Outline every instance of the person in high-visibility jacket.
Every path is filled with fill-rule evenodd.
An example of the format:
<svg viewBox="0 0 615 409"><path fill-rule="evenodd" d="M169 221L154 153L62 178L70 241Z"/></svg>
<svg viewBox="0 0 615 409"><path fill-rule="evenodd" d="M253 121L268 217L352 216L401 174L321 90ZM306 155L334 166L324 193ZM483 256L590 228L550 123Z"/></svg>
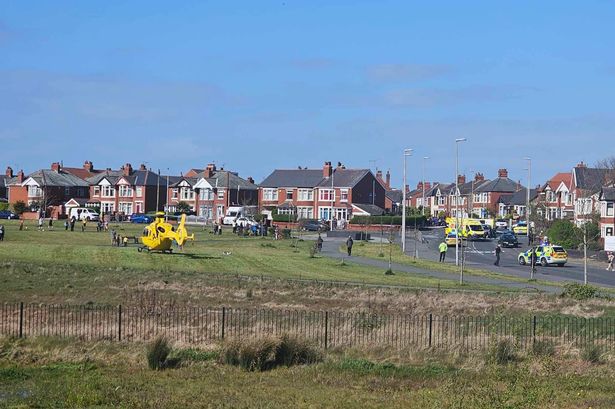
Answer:
<svg viewBox="0 0 615 409"><path fill-rule="evenodd" d="M448 245L443 241L439 246L440 256L439 261L444 263L446 255L448 249Z"/></svg>

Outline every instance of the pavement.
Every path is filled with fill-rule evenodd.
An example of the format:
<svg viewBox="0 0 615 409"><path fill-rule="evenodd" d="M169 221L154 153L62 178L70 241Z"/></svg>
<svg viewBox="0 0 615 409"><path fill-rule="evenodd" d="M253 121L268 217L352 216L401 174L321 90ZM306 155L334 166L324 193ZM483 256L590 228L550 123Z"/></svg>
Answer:
<svg viewBox="0 0 615 409"><path fill-rule="evenodd" d="M321 254L328 257L341 260L345 260L351 263L372 267L384 273L389 267L388 261L356 256L348 257L346 254L339 251L340 245L344 243L346 239L340 238L324 238L322 253ZM463 280L467 283L497 285L506 288L520 290L537 291L553 293L560 293L562 288L553 286L545 286L532 283L514 282L507 280L481 276L465 275ZM456 282L459 280L459 275L455 273L444 272L413 267L404 264L392 263L391 268L396 274L403 273L428 277L444 280L450 280ZM428 250L429 246L425 244L425 250Z"/></svg>

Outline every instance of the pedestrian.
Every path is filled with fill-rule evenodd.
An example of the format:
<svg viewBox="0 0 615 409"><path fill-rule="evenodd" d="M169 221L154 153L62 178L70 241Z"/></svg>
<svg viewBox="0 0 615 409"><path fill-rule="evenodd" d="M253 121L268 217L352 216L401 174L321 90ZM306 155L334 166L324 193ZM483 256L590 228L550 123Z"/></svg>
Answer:
<svg viewBox="0 0 615 409"><path fill-rule="evenodd" d="M69 225L69 224L68 220L65 220L64 225L65 231L68 231Z"/></svg>
<svg viewBox="0 0 615 409"><path fill-rule="evenodd" d="M0 224L0 241L4 241L5 229L4 225Z"/></svg>
<svg viewBox="0 0 615 409"><path fill-rule="evenodd" d="M534 246L530 251L530 259L532 275L536 273L537 261L537 256L536 249Z"/></svg>
<svg viewBox="0 0 615 409"><path fill-rule="evenodd" d="M609 252L608 255L607 259L608 261L607 271L614 271L614 267L615 255L611 252Z"/></svg>
<svg viewBox="0 0 615 409"><path fill-rule="evenodd" d="M126 236L124 236L122 241L123 245L123 247L127 247L128 243L128 237Z"/></svg>
<svg viewBox="0 0 615 409"><path fill-rule="evenodd" d="M111 231L112 244L111 242L112 246L115 245L116 237L117 234L115 230L113 228Z"/></svg>
<svg viewBox="0 0 615 409"><path fill-rule="evenodd" d="M320 233L318 235L317 242L317 246L318 252L322 252L323 240Z"/></svg>
<svg viewBox="0 0 615 409"><path fill-rule="evenodd" d="M349 236L346 242L347 249L348 255L349 256L351 256L352 250L352 249L354 242L351 236Z"/></svg>
<svg viewBox="0 0 615 409"><path fill-rule="evenodd" d="M53 219L51 216L48 223L48 228L49 230L53 230Z"/></svg>
<svg viewBox="0 0 615 409"><path fill-rule="evenodd" d="M499 267L501 250L501 246L498 244L497 244L494 252L496 257L496 259L494 263L494 265Z"/></svg>
<svg viewBox="0 0 615 409"><path fill-rule="evenodd" d="M85 218L82 222L82 232L85 232L87 224L87 220Z"/></svg>
<svg viewBox="0 0 615 409"><path fill-rule="evenodd" d="M43 230L44 218L41 216L40 215L38 222L38 229L39 231L43 231L44 229Z"/></svg>
<svg viewBox="0 0 615 409"><path fill-rule="evenodd" d="M440 254L439 261L441 263L445 262L446 255L448 248L448 246L446 242L444 240L439 246L439 250Z"/></svg>
<svg viewBox="0 0 615 409"><path fill-rule="evenodd" d="M22 219L20 219L19 227L19 231L22 231L24 228L24 220Z"/></svg>
<svg viewBox="0 0 615 409"><path fill-rule="evenodd" d="M74 230L75 225L76 221L75 217L73 217L75 216L71 217L70 224L70 231L73 232Z"/></svg>

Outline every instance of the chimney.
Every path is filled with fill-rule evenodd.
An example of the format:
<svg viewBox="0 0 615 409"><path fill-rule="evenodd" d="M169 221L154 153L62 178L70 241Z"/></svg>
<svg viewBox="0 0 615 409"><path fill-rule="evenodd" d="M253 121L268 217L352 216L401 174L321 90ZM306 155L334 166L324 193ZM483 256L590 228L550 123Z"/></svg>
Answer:
<svg viewBox="0 0 615 409"><path fill-rule="evenodd" d="M522 190L522 187L520 179L519 181L518 179L516 191L518 191Z"/></svg>
<svg viewBox="0 0 615 409"><path fill-rule="evenodd" d="M379 169L376 173L376 178L380 181L384 183L384 181L382 177L382 171L380 170Z"/></svg>
<svg viewBox="0 0 615 409"><path fill-rule="evenodd" d="M458 175L457 182L460 185L462 185L466 183L466 176L464 175Z"/></svg>
<svg viewBox="0 0 615 409"><path fill-rule="evenodd" d="M24 174L23 170L20 170L17 174L17 180L20 184L21 183L24 181Z"/></svg>
<svg viewBox="0 0 615 409"><path fill-rule="evenodd" d="M323 168L323 177L327 177L325 178L331 177L332 173L332 167L331 162L325 162Z"/></svg>
<svg viewBox="0 0 615 409"><path fill-rule="evenodd" d="M345 167L342 163L338 161L337 165L337 169L345 169Z"/></svg>
<svg viewBox="0 0 615 409"><path fill-rule="evenodd" d="M122 169L123 171L123 175L125 176L129 176L131 175L133 171L132 167L130 163L126 163L123 167Z"/></svg>
<svg viewBox="0 0 615 409"><path fill-rule="evenodd" d="M431 182L426 182L425 185L425 190L427 190L431 189Z"/></svg>
<svg viewBox="0 0 615 409"><path fill-rule="evenodd" d="M417 190L422 190L423 186L423 182L421 181L419 182L418 182L417 186Z"/></svg>
<svg viewBox="0 0 615 409"><path fill-rule="evenodd" d="M475 176L474 181L477 182L483 182L485 179L483 174L481 173L476 173Z"/></svg>
<svg viewBox="0 0 615 409"><path fill-rule="evenodd" d="M409 185L407 185L405 186L406 192L407 193L409 193L410 189L409 191Z"/></svg>
<svg viewBox="0 0 615 409"><path fill-rule="evenodd" d="M56 172L59 173L61 169L61 166L59 162L55 162L51 164L51 170Z"/></svg>
<svg viewBox="0 0 615 409"><path fill-rule="evenodd" d="M501 178L506 178L508 177L508 173L507 169L499 169L498 173L498 177Z"/></svg>
<svg viewBox="0 0 615 409"><path fill-rule="evenodd" d="M390 172L388 169L385 178L385 184L387 189L390 189L390 179L391 177Z"/></svg>
<svg viewBox="0 0 615 409"><path fill-rule="evenodd" d="M13 177L13 170L9 165L6 170L6 174L5 172L6 177L11 178Z"/></svg>
<svg viewBox="0 0 615 409"><path fill-rule="evenodd" d="M247 180L250 184L254 184L255 182L253 178L252 177L248 177Z"/></svg>
<svg viewBox="0 0 615 409"><path fill-rule="evenodd" d="M140 171L146 171L147 169L145 164L141 164L139 168Z"/></svg>
<svg viewBox="0 0 615 409"><path fill-rule="evenodd" d="M86 171L91 173L94 169L93 167L93 163L90 161L85 161L83 167Z"/></svg>
<svg viewBox="0 0 615 409"><path fill-rule="evenodd" d="M585 163L582 160L578 165L577 163L577 167L580 168L585 168L587 167Z"/></svg>

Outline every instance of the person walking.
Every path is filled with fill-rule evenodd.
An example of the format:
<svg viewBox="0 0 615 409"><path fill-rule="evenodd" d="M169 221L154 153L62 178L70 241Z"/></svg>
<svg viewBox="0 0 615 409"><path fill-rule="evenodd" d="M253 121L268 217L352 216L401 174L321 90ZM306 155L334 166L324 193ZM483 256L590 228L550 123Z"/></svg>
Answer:
<svg viewBox="0 0 615 409"><path fill-rule="evenodd" d="M496 259L494 263L494 265L499 267L500 261L501 247L499 244L497 244L494 253L495 253Z"/></svg>
<svg viewBox="0 0 615 409"><path fill-rule="evenodd" d="M76 220L73 215L70 221L70 231L72 232L74 231L74 227L75 227Z"/></svg>
<svg viewBox="0 0 615 409"><path fill-rule="evenodd" d="M530 256L530 260L532 275L536 273L537 261L537 257L536 248L534 247L529 251L531 251Z"/></svg>
<svg viewBox="0 0 615 409"><path fill-rule="evenodd" d="M441 263L445 262L446 255L448 248L448 246L446 242L444 240L439 246L439 250L440 254L439 261Z"/></svg>
<svg viewBox="0 0 615 409"><path fill-rule="evenodd" d="M4 225L0 224L0 241L4 241L5 229Z"/></svg>
<svg viewBox="0 0 615 409"><path fill-rule="evenodd" d="M615 255L612 253L614 252L609 252L608 256L607 257L608 265L606 269L608 271L614 271L614 267Z"/></svg>
<svg viewBox="0 0 615 409"><path fill-rule="evenodd" d="M319 254L322 250L323 242L323 240L320 233L318 234L317 243L317 247Z"/></svg>
<svg viewBox="0 0 615 409"><path fill-rule="evenodd" d="M22 219L24 218L20 219L19 227L19 231L23 231L24 229L24 219Z"/></svg>
<svg viewBox="0 0 615 409"><path fill-rule="evenodd" d="M349 236L346 242L348 256L351 256L352 254L352 249L354 242L351 236Z"/></svg>
<svg viewBox="0 0 615 409"><path fill-rule="evenodd" d="M38 222L38 229L39 231L43 231L44 230L43 226L44 222L44 218L41 216L40 215Z"/></svg>
<svg viewBox="0 0 615 409"><path fill-rule="evenodd" d="M48 230L53 230L53 219L51 216L48 223Z"/></svg>
<svg viewBox="0 0 615 409"><path fill-rule="evenodd" d="M85 219L83 219L82 224L82 232L85 232L87 224L87 220Z"/></svg>

